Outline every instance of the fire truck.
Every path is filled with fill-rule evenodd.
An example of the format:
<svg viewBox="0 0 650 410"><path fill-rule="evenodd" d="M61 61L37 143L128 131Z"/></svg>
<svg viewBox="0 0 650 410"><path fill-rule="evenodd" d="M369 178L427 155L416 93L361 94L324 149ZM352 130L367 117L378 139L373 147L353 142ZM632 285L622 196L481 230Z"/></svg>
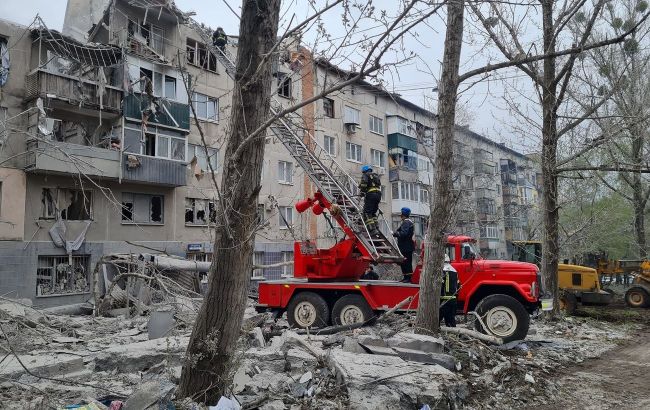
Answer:
<svg viewBox="0 0 650 410"><path fill-rule="evenodd" d="M417 267L410 283L382 280L359 280L370 263L401 263L403 258L392 235L391 226L382 215L378 220L379 232L370 232L363 221L361 201L356 192L358 181L350 176L304 127L304 121L298 113L293 112L277 120L270 128L276 139L281 142L312 182L315 194L294 204L299 213L311 210L315 215L324 217L333 229L335 222L343 233L330 248L318 248L314 241L296 241L294 245L294 274L292 278L259 282L258 311L272 311L278 314L286 312L289 325L300 328L323 327L331 324L346 325L368 322L382 312L395 308L399 311L415 311L418 306L419 282L422 266ZM459 313L477 312L481 320L477 320L479 330L500 337L506 341L522 339L526 336L529 325L529 314L540 307L541 282L538 269L534 264L506 261L484 260L477 255L474 239L466 236L450 236L447 240L447 253L454 268L458 271L461 287L458 296ZM235 66L228 52L211 46L211 41L207 40L208 47L224 66L227 74L234 78ZM282 107L273 96L271 106L272 115L282 110Z"/></svg>

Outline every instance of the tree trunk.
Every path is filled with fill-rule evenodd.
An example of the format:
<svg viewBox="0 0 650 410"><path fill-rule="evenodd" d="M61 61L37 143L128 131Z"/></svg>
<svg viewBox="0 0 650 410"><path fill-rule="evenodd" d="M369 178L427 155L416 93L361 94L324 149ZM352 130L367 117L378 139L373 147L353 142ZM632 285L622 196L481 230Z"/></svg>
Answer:
<svg viewBox="0 0 650 410"><path fill-rule="evenodd" d="M191 337L178 391L178 397L189 397L201 402L214 405L225 392L231 381L235 369L232 361L240 333L246 302L252 263L257 205L265 142L264 138L259 138L248 144L239 157L234 159L234 153L250 131L258 128L269 116L272 79L270 64L266 63L258 73L254 75L265 55L272 49L277 37L280 4L280 0L244 0L242 8L234 90L222 182L222 197L216 227L213 260L210 270L210 281L208 291L198 315Z"/></svg>
<svg viewBox="0 0 650 410"><path fill-rule="evenodd" d="M543 60L542 97L542 146L543 210L543 216L544 234L542 262L542 274L546 290L553 294L554 314L559 313L559 299L558 278L557 274L559 257L559 240L558 229L559 221L557 163L557 99L556 70L556 60L553 56ZM544 54L555 52L555 45L553 21L553 0L543 0L542 5Z"/></svg>
<svg viewBox="0 0 650 410"><path fill-rule="evenodd" d="M439 333L439 308L446 239L446 231L452 218L452 211L454 200L452 193L452 161L456 104L459 81L459 66L462 46L464 15L464 0L450 0L447 5L447 26L441 78L439 84L439 97L435 168L436 172L433 207L429 220L425 248L424 271L420 278L419 306L416 318L416 331L422 333Z"/></svg>

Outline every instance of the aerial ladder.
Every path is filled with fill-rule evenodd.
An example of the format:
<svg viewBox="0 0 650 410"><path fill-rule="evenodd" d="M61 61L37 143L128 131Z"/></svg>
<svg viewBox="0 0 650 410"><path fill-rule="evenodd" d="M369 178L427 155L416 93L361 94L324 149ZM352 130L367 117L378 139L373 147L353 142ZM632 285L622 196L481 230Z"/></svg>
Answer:
<svg viewBox="0 0 650 410"><path fill-rule="evenodd" d="M369 262L378 263L400 263L404 259L397 246L389 224L381 213L378 219L379 231L371 234L363 220L362 205L353 190L357 183L325 150L316 140L312 134L300 127L303 119L295 111L278 119L270 128L275 137L280 141L314 184L317 190L313 197L297 203L296 208L300 213L310 209L318 216L326 209L348 237L329 249L317 249L311 241L297 242L294 246L294 276L315 280L342 279L356 280L363 274ZM224 68L227 75L234 80L236 67L232 57L228 51L214 46L209 33L192 19L189 24L201 36L209 51L213 53ZM273 94L271 101L271 114L275 115L283 109Z"/></svg>

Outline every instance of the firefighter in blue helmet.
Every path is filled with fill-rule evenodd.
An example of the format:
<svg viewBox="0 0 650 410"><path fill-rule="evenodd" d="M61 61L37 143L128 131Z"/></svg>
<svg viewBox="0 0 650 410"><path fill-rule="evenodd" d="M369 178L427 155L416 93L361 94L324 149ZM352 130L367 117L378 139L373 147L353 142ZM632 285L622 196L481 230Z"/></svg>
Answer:
<svg viewBox="0 0 650 410"><path fill-rule="evenodd" d="M401 210L401 223L398 229L392 235L397 238L398 246L399 250L405 258L401 265L401 269L403 274L403 278L402 282L410 283L413 270L412 267L412 257L415 247L413 238L414 234L414 224L410 218L411 210L404 206Z"/></svg>
<svg viewBox="0 0 650 410"><path fill-rule="evenodd" d="M363 219L370 234L374 235L378 233L377 224L377 213L379 208L379 204L381 200L381 182L379 176L373 172L371 165L364 165L362 168L362 176L358 187L361 195L364 197L363 214Z"/></svg>

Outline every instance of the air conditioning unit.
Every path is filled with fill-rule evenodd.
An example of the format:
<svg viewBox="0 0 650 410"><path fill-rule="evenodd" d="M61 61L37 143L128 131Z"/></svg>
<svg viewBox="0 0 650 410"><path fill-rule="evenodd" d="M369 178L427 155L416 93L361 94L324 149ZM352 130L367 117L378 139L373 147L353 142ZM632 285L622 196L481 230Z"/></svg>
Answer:
<svg viewBox="0 0 650 410"><path fill-rule="evenodd" d="M383 167L373 167L373 170L376 174L381 175L385 175L386 173L386 169Z"/></svg>
<svg viewBox="0 0 650 410"><path fill-rule="evenodd" d="M345 123L345 128L348 133L355 133L357 128L357 124L353 123L347 123L346 125Z"/></svg>

